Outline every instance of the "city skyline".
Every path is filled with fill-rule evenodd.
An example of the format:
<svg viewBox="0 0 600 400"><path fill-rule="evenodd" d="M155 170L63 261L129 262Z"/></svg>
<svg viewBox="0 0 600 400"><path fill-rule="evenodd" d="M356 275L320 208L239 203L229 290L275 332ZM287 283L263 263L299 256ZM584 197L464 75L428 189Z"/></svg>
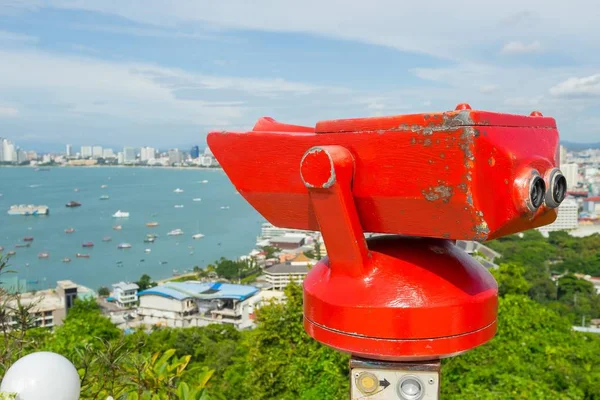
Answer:
<svg viewBox="0 0 600 400"><path fill-rule="evenodd" d="M528 115L534 109L556 118L563 140L592 143L600 138L597 110L600 104L599 44L592 39L597 28L594 13L586 12L591 5L528 3L512 0L498 4L465 1L459 5L445 2L400 4L390 0L344 3L310 1L291 14L285 2L169 2L106 2L95 0L75 2L25 0L20 2L0 0L0 131L29 148L34 142L49 150L65 143L81 144L103 138L101 145L116 147L141 142L161 148L201 142L209 130L249 130L262 115L295 124L314 125L318 120L448 110L465 100L475 108Z"/></svg>

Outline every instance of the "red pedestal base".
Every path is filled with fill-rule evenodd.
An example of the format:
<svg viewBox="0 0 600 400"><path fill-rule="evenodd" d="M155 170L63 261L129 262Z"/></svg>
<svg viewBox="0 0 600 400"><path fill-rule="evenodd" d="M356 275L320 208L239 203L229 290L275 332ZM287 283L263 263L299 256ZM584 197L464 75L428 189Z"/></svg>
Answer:
<svg viewBox="0 0 600 400"><path fill-rule="evenodd" d="M338 269L329 267L327 257L312 268L304 283L304 328L313 338L333 348L364 358L401 361L434 359L452 356L480 345L491 339L496 331L497 299L497 285L491 274L481 265L448 240L386 236L368 240L369 256L364 275L351 277Z"/></svg>

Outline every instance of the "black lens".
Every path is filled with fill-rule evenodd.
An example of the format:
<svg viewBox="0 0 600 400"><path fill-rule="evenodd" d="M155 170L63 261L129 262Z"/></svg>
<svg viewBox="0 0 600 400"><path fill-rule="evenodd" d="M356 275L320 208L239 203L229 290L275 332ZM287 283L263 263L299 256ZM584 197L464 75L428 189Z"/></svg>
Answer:
<svg viewBox="0 0 600 400"><path fill-rule="evenodd" d="M540 207L544 199L545 191L545 185L544 181L541 177L537 176L532 180L530 190L530 197L531 203L534 209L536 209Z"/></svg>
<svg viewBox="0 0 600 400"><path fill-rule="evenodd" d="M567 187L567 182L565 177L561 174L556 174L554 178L553 186L552 191L553 200L559 205L564 199L566 195Z"/></svg>

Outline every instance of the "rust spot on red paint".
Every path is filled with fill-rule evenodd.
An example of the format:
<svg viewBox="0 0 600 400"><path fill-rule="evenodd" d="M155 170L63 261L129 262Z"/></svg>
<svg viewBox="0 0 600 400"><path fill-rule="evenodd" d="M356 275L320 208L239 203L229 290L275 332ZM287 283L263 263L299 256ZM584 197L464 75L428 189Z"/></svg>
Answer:
<svg viewBox="0 0 600 400"><path fill-rule="evenodd" d="M445 158L445 153L440 153L440 158Z"/></svg>
<svg viewBox="0 0 600 400"><path fill-rule="evenodd" d="M426 200L431 201L441 200L448 204L453 194L453 188L449 186L441 184L441 185L434 187L430 187L428 191L423 190L422 192Z"/></svg>
<svg viewBox="0 0 600 400"><path fill-rule="evenodd" d="M426 146L431 146L431 144L432 144L430 139L425 139L423 145Z"/></svg>
<svg viewBox="0 0 600 400"><path fill-rule="evenodd" d="M494 157L490 157L488 160L488 162L490 166L494 166L495 165L495 161Z"/></svg>

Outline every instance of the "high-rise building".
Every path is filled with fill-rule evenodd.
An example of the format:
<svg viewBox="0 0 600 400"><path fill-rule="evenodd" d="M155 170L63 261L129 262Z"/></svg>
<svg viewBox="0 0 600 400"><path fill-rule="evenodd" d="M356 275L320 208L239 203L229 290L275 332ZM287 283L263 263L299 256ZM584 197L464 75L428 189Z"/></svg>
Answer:
<svg viewBox="0 0 600 400"><path fill-rule="evenodd" d="M4 139L0 137L0 162L3 162L4 160L4 148L3 143Z"/></svg>
<svg viewBox="0 0 600 400"><path fill-rule="evenodd" d="M578 204L576 200L572 198L566 198L560 205L558 208L558 215L556 220L552 224L544 226L537 228L539 231L544 232L566 230L574 229L578 227Z"/></svg>
<svg viewBox="0 0 600 400"><path fill-rule="evenodd" d="M17 155L15 146L12 142L7 139L3 139L2 141L3 153L3 161L6 162L17 162Z"/></svg>
<svg viewBox="0 0 600 400"><path fill-rule="evenodd" d="M81 158L91 158L92 156L92 146L81 146L81 153L80 151Z"/></svg>
<svg viewBox="0 0 600 400"><path fill-rule="evenodd" d="M109 148L104 148L103 151L103 158L115 158L115 155L113 149Z"/></svg>
<svg viewBox="0 0 600 400"><path fill-rule="evenodd" d="M124 162L124 153L122 152L118 152L117 156L117 160L118 164L123 164Z"/></svg>
<svg viewBox="0 0 600 400"><path fill-rule="evenodd" d="M123 163L134 163L136 160L136 155L135 148L131 147L124 147L123 152L124 159Z"/></svg>
<svg viewBox="0 0 600 400"><path fill-rule="evenodd" d="M22 149L18 149L17 152L16 162L20 164L21 163L28 161L28 157L26 152Z"/></svg>
<svg viewBox="0 0 600 400"><path fill-rule="evenodd" d="M204 155L210 156L213 157L213 154L209 147L207 146L204 151Z"/></svg>
<svg viewBox="0 0 600 400"><path fill-rule="evenodd" d="M66 155L68 158L72 157L73 153L72 155L72 148L71 144L67 144L66 147Z"/></svg>
<svg viewBox="0 0 600 400"><path fill-rule="evenodd" d="M559 164L566 164L567 162L567 151L565 147L561 145L560 146Z"/></svg>
<svg viewBox="0 0 600 400"><path fill-rule="evenodd" d="M196 159L199 158L200 153L199 148L198 146L193 146L190 152L190 155L192 159Z"/></svg>
<svg viewBox="0 0 600 400"><path fill-rule="evenodd" d="M92 157L95 159L102 158L103 156L103 148L100 146L93 146L92 149Z"/></svg>
<svg viewBox="0 0 600 400"><path fill-rule="evenodd" d="M154 160L156 157L156 151L154 148L150 147L142 147L140 151L140 159L143 163L150 160Z"/></svg>
<svg viewBox="0 0 600 400"><path fill-rule="evenodd" d="M174 164L179 164L182 162L183 158L182 152L178 149L170 149L168 152L169 164L173 165Z"/></svg>
<svg viewBox="0 0 600 400"><path fill-rule="evenodd" d="M572 164L561 164L560 169L565 177L567 181L567 187L572 188L577 186L579 180L578 175L578 164L570 163Z"/></svg>

